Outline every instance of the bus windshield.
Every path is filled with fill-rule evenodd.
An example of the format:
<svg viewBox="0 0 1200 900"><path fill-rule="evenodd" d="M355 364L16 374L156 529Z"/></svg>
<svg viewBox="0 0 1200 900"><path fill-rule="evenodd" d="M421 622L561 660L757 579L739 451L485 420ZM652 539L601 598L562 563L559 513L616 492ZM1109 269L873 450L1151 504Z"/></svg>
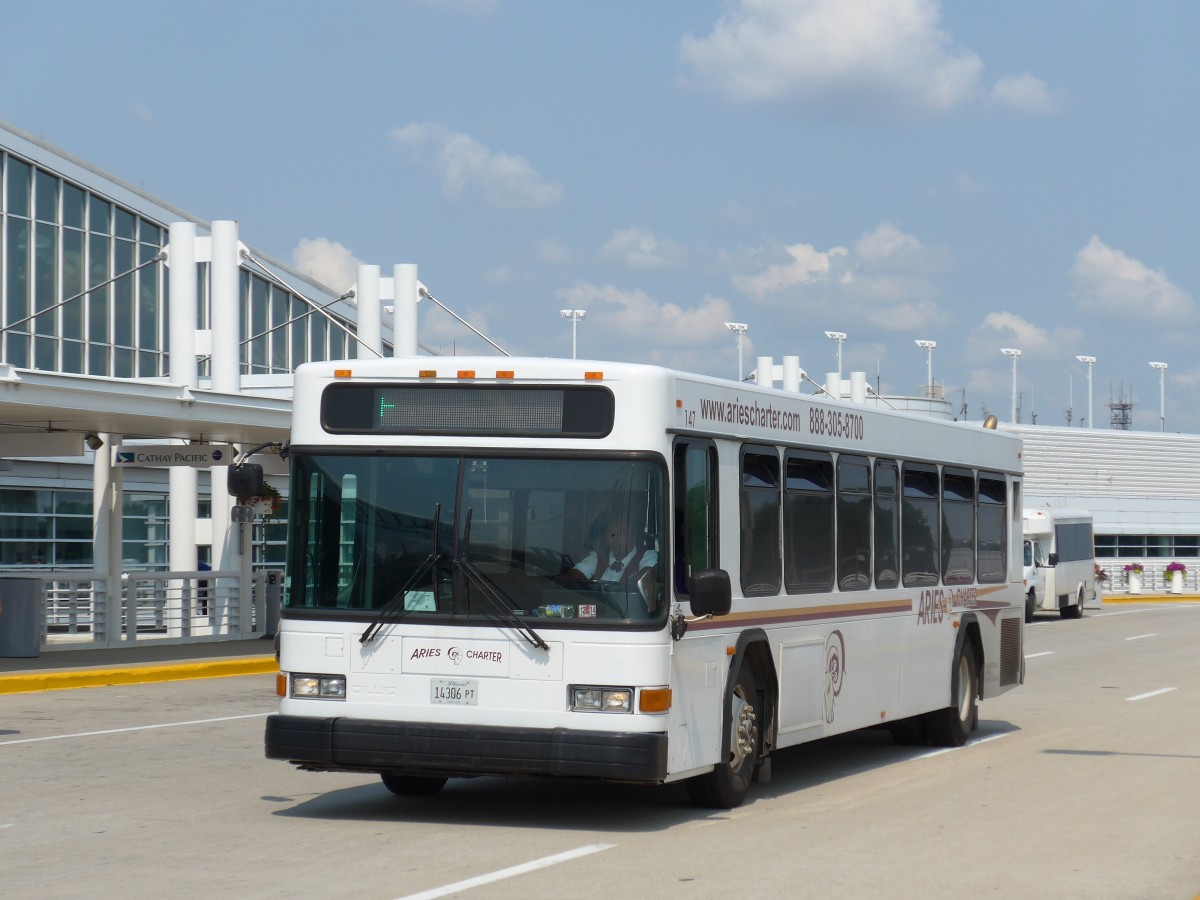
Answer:
<svg viewBox="0 0 1200 900"><path fill-rule="evenodd" d="M618 459L464 455L299 454L294 455L285 608L291 615L319 614L372 619L382 613L394 619L467 623L503 621L508 612L541 626L568 619L573 626L650 621L664 616L664 466L656 456L627 454Z"/></svg>

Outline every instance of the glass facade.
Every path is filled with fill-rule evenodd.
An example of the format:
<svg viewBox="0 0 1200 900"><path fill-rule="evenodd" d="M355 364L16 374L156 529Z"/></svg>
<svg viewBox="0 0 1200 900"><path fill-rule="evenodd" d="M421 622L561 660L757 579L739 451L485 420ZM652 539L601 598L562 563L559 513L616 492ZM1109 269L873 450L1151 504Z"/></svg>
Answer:
<svg viewBox="0 0 1200 900"><path fill-rule="evenodd" d="M1200 557L1200 535L1157 535L1127 534L1115 535L1095 534L1095 557L1100 558L1131 557L1136 558L1188 558Z"/></svg>
<svg viewBox="0 0 1200 900"><path fill-rule="evenodd" d="M40 155L28 156L0 144L0 362L42 371L124 378L146 378L167 376L169 323L168 268L157 256L167 243L169 223L182 217L146 198L145 203L105 177L67 177L79 167ZM240 276L243 375L288 374L301 362L345 357L352 354L354 323L337 316L341 329L313 309L334 298L315 288L307 299L266 274L243 267ZM35 566L87 568L93 566L91 472L81 466L77 485L36 488L0 486L0 569ZM123 559L130 570L166 570L169 563L169 522L166 493L125 491ZM253 548L256 567L281 567L287 542L283 517L255 523ZM198 264L198 328L208 328L208 263ZM200 497L200 517L211 516L210 500ZM210 360L199 358L199 377L209 376Z"/></svg>
<svg viewBox="0 0 1200 900"><path fill-rule="evenodd" d="M21 368L125 378L166 376L169 322L167 266L154 258L168 242L168 223L155 220L6 150L0 152L0 360ZM304 299L259 273L241 270L243 374L290 373L300 362L347 357L352 344L347 331L333 326ZM208 264L200 263L198 328L208 328ZM208 359L200 359L200 376L208 376ZM339 320L353 333L353 322Z"/></svg>

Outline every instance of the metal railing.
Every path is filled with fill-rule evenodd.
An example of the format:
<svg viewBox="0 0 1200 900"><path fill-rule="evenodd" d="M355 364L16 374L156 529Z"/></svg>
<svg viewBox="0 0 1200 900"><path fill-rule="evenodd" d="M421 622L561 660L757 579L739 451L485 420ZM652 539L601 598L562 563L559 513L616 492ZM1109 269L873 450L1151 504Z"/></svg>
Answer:
<svg viewBox="0 0 1200 900"><path fill-rule="evenodd" d="M95 646L117 646L139 641L177 643L237 639L262 635L277 622L277 608L268 610L268 603L278 605L281 572L255 571L250 596L243 598L237 571L133 572L121 575L119 603L107 603L106 581L93 570L63 570L29 569L3 571L0 578L30 579L38 583L43 626L41 649L50 650L89 644Z"/></svg>
<svg viewBox="0 0 1200 900"><path fill-rule="evenodd" d="M1140 582L1141 593L1168 593L1172 587L1166 573L1166 567L1170 564L1171 560L1153 561L1142 558L1110 558L1097 562L1108 578L1103 585L1103 592L1111 594L1130 593L1130 586L1125 569L1127 564L1140 563L1143 567ZM1183 577L1182 592L1189 594L1200 594L1200 564L1189 565Z"/></svg>

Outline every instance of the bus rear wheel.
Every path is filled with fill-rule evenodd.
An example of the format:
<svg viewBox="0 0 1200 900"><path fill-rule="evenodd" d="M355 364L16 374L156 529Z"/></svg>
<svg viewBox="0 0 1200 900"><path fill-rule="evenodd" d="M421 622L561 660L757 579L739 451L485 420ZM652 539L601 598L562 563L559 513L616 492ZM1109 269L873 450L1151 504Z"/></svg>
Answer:
<svg viewBox="0 0 1200 900"><path fill-rule="evenodd" d="M380 774L383 784L394 794L398 796L431 796L439 792L446 783L447 778L401 775L384 772Z"/></svg>
<svg viewBox="0 0 1200 900"><path fill-rule="evenodd" d="M1028 592L1025 603L1025 614L1024 621L1027 623L1032 622L1036 605L1036 595L1035 591L1032 587Z"/></svg>
<svg viewBox="0 0 1200 900"><path fill-rule="evenodd" d="M758 757L759 741L759 701L753 670L747 665L741 665L731 696L729 714L730 742L728 760L717 765L713 771L688 779L685 784L690 799L697 806L713 808L732 808L741 804L747 795Z"/></svg>
<svg viewBox="0 0 1200 900"><path fill-rule="evenodd" d="M926 725L930 740L935 746L955 747L962 746L975 728L977 720L978 673L977 662L971 644L964 642L957 655L952 672L951 691L953 705L927 714Z"/></svg>
<svg viewBox="0 0 1200 900"><path fill-rule="evenodd" d="M1061 618L1079 619L1083 617L1083 593L1081 588L1077 593L1075 604L1061 608L1060 613Z"/></svg>

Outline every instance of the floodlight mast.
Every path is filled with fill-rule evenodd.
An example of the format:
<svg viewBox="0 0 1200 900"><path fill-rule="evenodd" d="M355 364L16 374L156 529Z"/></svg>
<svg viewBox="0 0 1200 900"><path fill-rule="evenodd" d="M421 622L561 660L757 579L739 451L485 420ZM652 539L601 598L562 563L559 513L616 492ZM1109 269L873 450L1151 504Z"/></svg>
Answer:
<svg viewBox="0 0 1200 900"><path fill-rule="evenodd" d="M936 341L916 339L915 343L921 349L927 351L927 397L933 399L933 391L934 385L932 373L932 352L936 347Z"/></svg>
<svg viewBox="0 0 1200 900"><path fill-rule="evenodd" d="M842 347L847 338L846 332L832 331L825 331L826 337L834 341L837 346L837 371L839 380L841 379L842 371Z"/></svg>
<svg viewBox="0 0 1200 900"><path fill-rule="evenodd" d="M743 367L742 342L743 335L748 331L748 324L735 322L725 322L725 327L735 333L736 337L736 343L738 354L738 367L736 380L740 382L742 378Z"/></svg>
<svg viewBox="0 0 1200 900"><path fill-rule="evenodd" d="M1088 398L1087 425L1089 429L1093 427L1092 408L1092 378L1093 368L1097 357L1085 355L1078 355L1076 359L1087 366Z"/></svg>
<svg viewBox="0 0 1200 900"><path fill-rule="evenodd" d="M1164 362L1152 362L1148 363L1154 369L1158 370L1160 378L1160 431L1165 432L1165 372L1169 365Z"/></svg>
<svg viewBox="0 0 1200 900"><path fill-rule="evenodd" d="M1021 350L1012 348L1003 348L1000 352L1012 360L1012 388L1011 421L1013 424L1017 424L1017 361L1021 355Z"/></svg>
<svg viewBox="0 0 1200 900"><path fill-rule="evenodd" d="M559 314L565 319L570 319L572 323L572 359L577 359L577 328L578 322L586 318L586 311L579 309L562 309Z"/></svg>

